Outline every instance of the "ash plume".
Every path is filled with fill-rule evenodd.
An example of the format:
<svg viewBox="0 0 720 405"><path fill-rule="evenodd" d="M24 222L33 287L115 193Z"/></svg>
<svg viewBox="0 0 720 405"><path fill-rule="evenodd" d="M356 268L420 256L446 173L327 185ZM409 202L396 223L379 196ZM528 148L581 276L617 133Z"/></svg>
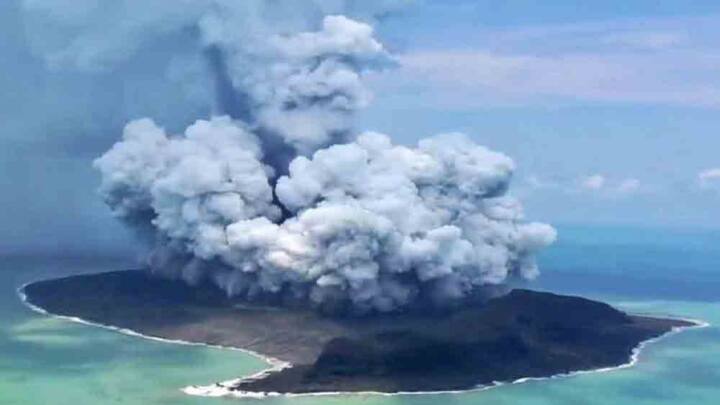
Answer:
<svg viewBox="0 0 720 405"><path fill-rule="evenodd" d="M193 283L214 282L230 295L254 299L291 300L323 308L342 308L357 313L398 311L425 299L442 306L515 280L532 279L539 273L533 255L555 239L555 229L545 224L524 221L520 204L507 194L515 165L509 157L478 145L462 134L445 134L422 140L414 147L395 145L387 135L371 132L357 134L353 129L353 114L372 100L361 79L368 72L393 66L392 57L375 37L371 22L398 2L321 1L203 1L160 2L138 22L80 29L71 45L48 55L58 62L91 66L108 62L116 44L128 49L143 35L181 29L196 32L199 53L205 58L215 97L212 117L200 119L180 133L170 133L148 117L127 123L120 141L94 163L102 175L101 194L116 215L135 227L151 230L155 247L146 262L153 272ZM86 46L103 34L118 42L99 49ZM144 11L145 2L123 0L126 13ZM62 1L33 0L31 6L54 4Z"/></svg>

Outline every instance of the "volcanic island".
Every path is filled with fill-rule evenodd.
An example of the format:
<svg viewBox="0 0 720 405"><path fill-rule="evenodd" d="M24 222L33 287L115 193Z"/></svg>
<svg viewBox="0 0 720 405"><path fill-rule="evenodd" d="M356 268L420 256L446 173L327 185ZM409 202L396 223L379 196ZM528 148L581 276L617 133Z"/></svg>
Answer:
<svg viewBox="0 0 720 405"><path fill-rule="evenodd" d="M190 286L183 282L159 278L140 270L126 270L34 282L21 289L27 303L50 314L76 318L93 323L132 331L150 337L243 349L269 359L275 367L258 375L195 389L195 393L219 393L239 396L352 392L377 392L381 393L459 391L530 378L540 378L580 371L610 368L630 363L641 343L678 329L699 325L692 321L626 314L604 303L578 297L521 289L493 298L481 305L464 306L448 312L421 311L371 316L328 316L311 309L253 304L230 298L212 285Z"/></svg>

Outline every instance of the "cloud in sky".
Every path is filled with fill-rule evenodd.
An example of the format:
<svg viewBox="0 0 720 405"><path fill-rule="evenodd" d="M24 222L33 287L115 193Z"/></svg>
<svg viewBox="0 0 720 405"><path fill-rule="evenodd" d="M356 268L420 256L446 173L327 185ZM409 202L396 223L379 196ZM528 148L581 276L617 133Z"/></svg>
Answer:
<svg viewBox="0 0 720 405"><path fill-rule="evenodd" d="M582 179L580 184L581 188L589 190L599 190L603 188L606 182L605 176L599 174L595 174Z"/></svg>
<svg viewBox="0 0 720 405"><path fill-rule="evenodd" d="M714 185L720 185L720 167L716 168L711 168L701 171L698 175L698 181L701 187L708 187Z"/></svg>
<svg viewBox="0 0 720 405"><path fill-rule="evenodd" d="M549 191L554 193L573 194L573 195L580 194L605 197L619 197L628 196L648 190L639 179L632 177L613 178L604 174L596 173L576 179L544 178L535 174L527 176L522 183L520 194L535 191Z"/></svg>
<svg viewBox="0 0 720 405"><path fill-rule="evenodd" d="M685 35L675 32L650 31L646 32L624 32L616 34L611 34L603 38L603 42L612 45L617 45L649 50L659 50L681 45L686 39Z"/></svg>
<svg viewBox="0 0 720 405"><path fill-rule="evenodd" d="M435 49L417 48L399 57L401 69L378 76L378 85L393 87L402 94L407 93L408 102L434 103L445 108L473 108L491 105L523 105L581 103L629 103L720 108L720 48L720 19L720 15L704 17L681 17L568 24L504 30L485 30L459 41L463 47ZM419 87L434 95L431 99L413 99Z"/></svg>
<svg viewBox="0 0 720 405"><path fill-rule="evenodd" d="M639 180L634 178L627 178L620 182L616 189L617 192L626 194L635 192L639 190L641 184Z"/></svg>
<svg viewBox="0 0 720 405"><path fill-rule="evenodd" d="M627 177L618 179L614 179L602 174L594 174L580 179L579 184L580 191L589 191L599 195L610 197L618 197L631 195L641 191L641 183L639 179L631 177Z"/></svg>

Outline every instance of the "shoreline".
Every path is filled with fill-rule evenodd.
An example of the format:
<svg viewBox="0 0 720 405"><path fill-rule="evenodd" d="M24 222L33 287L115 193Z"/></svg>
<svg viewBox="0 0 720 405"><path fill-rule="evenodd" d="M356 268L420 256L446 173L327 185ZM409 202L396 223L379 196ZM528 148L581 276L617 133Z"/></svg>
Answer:
<svg viewBox="0 0 720 405"><path fill-rule="evenodd" d="M250 392L231 389L241 382L252 381L292 366L290 363L246 349L236 347L166 338L143 334L134 330L90 321L77 317L55 314L29 302L25 289L28 285L42 281L70 278L75 276L67 276L59 278L26 282L16 289L21 302L32 311L44 315L85 325L98 327L127 335L146 339L158 342L207 347L215 349L219 349L239 351L260 359L268 363L269 367L251 375L223 381L208 385L193 385L180 388L180 391L188 395L208 397L260 398L281 396L290 397L314 396L367 395L389 396L400 395L455 394L470 392L478 392L506 385L535 381L570 377L583 374L608 372L631 367L638 363L641 352L648 345L688 329L696 329L708 327L710 323L698 319L662 316L662 319L684 321L693 324L688 326L675 326L666 333L640 342L637 346L633 348L628 362L616 366L593 369L579 370L551 375L546 377L525 377L506 382L496 381L490 384L479 385L473 388L458 390L402 391L393 392L365 391L312 392L308 393Z"/></svg>
<svg viewBox="0 0 720 405"><path fill-rule="evenodd" d="M348 391L301 393L259 392L250 392L233 390L229 388L239 382L252 380L255 375L216 383L211 385L199 386L188 386L180 390L188 395L210 397L258 398L273 397L335 396L358 395L392 396L401 395L429 395L458 394L483 391L507 385L519 384L528 382L567 378L584 374L610 372L633 367L638 363L641 352L646 346L689 329L700 329L712 326L709 322L691 318L669 317L663 317L663 319L685 321L694 324L690 326L679 326L659 336L640 342L632 351L629 361L617 366L593 369L572 371L567 373L560 373L545 377L525 377L506 382L497 381L491 384L482 385L472 388L461 390L411 391L384 392L374 391Z"/></svg>
<svg viewBox="0 0 720 405"><path fill-rule="evenodd" d="M36 282L45 280L37 280L24 283L16 289L16 291L22 303L32 311L47 316L68 321L109 330L129 336L146 339L157 342L183 345L190 346L198 346L216 349L238 351L255 357L269 364L271 367L264 369L256 374L279 370L293 366L290 363L249 350L237 347L220 345L165 338L143 334L134 330L86 320L78 317L56 314L46 310L28 301L26 293L24 291L25 287ZM58 278L59 279L73 277L73 276Z"/></svg>

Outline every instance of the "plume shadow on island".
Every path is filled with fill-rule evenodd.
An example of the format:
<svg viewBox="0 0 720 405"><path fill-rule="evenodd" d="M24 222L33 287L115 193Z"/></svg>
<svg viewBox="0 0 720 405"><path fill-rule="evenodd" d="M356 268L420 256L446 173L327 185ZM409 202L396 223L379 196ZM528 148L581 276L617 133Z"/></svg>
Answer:
<svg viewBox="0 0 720 405"><path fill-rule="evenodd" d="M481 305L467 306L444 312L422 312L359 317L323 315L314 310L251 304L228 298L218 289L210 285L191 287L182 282L157 278L144 271L128 270L40 281L26 285L22 291L27 303L55 315L80 318L85 321L134 331L146 336L244 349L288 366L255 377L236 380L230 385L218 385L230 393L241 393L414 392L463 390L526 378L540 378L577 371L614 367L627 363L640 343L679 328L697 326L695 322L626 314L604 303L577 297L520 289L492 299Z"/></svg>

